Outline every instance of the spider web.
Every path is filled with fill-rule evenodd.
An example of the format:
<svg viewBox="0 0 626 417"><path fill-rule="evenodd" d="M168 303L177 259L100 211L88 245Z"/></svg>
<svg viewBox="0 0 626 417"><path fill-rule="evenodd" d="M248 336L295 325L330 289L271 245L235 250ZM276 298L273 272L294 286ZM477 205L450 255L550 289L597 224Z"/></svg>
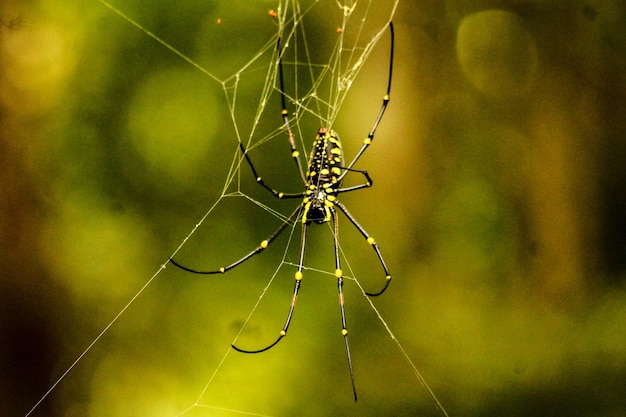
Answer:
<svg viewBox="0 0 626 417"><path fill-rule="evenodd" d="M329 228L310 228L303 288L288 337L275 348L260 355L243 355L231 350L230 343L259 349L273 339L284 323L300 244L299 224L290 225L268 250L218 279L190 277L164 262L61 374L27 415L37 415L40 404L57 394L65 400L59 404L73 404L67 415L165 415L169 416L304 415L335 414L338 407L349 407L358 415L378 415L383 411L419 410L429 415L448 415L372 300L364 295L364 286L377 288L385 278L380 270L363 284L355 277L363 275L350 261L375 260L375 254L361 241L359 246L342 243L352 232L348 222L342 222L341 251L347 281L345 289L359 403L352 404L345 353L341 338L336 289L332 257ZM285 92L292 127L302 155L307 156L314 134L320 126L334 127L343 139L345 156L349 159L370 129L384 94L389 49L388 28L399 1L331 0L306 1L286 0L259 7L233 2L233 7L217 7L207 14L214 18L198 32L195 50L166 40L167 30L143 27L140 7L96 0L126 25L139 29L140 42L150 41L183 64L153 76L137 94L136 105L129 110L129 138L142 155L147 170L168 181L186 199L176 224L200 214L187 234L173 238L180 242L170 256L196 269L216 269L244 255L281 224L299 201L276 201L256 184L238 148L238 140L245 144L259 172L271 186L287 192L298 192L302 186L290 156L285 128L280 117L278 54L282 54L285 79ZM192 321L196 324L177 335L168 325L166 344L178 342L190 348L166 350L182 356L148 366L129 367L128 356L151 360L154 346L131 347L134 334L125 334L127 352L104 352L111 347L106 341L121 320L134 320L153 307L146 290L169 291L173 288L152 289L164 280L178 282L187 289L175 288L168 307L171 320ZM197 111L205 114L213 134L200 130L203 143L181 143L174 154L151 151L162 125L154 122L153 103L165 97L164 106L186 106L192 116ZM367 63L380 64L380 82L372 87L364 115L344 110L350 91ZM75 368L94 362L89 399L70 401ZM212 99L169 104L167 92L198 89L199 84ZM204 169L208 155L211 160L207 195L188 184L192 171ZM174 77L176 82L175 90L157 89ZM165 119L164 123L185 125L185 121ZM351 256L354 247L364 248L360 256ZM189 311L176 308L186 302L193 306ZM244 225L263 223L249 232ZM232 290L235 279L245 283ZM150 149L141 138L150 138ZM397 390L393 402L388 393Z"/></svg>

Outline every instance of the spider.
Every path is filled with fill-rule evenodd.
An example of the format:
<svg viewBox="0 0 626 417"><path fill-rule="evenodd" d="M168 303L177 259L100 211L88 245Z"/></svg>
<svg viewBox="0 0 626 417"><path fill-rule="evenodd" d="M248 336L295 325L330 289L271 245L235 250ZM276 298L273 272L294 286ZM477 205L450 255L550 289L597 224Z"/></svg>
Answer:
<svg viewBox="0 0 626 417"><path fill-rule="evenodd" d="M369 296L379 296L389 287L391 276L376 242L357 221L344 205L338 199L338 195L370 187L373 182L366 170L358 170L353 167L373 141L378 126L390 100L394 47L394 33L393 24L389 22L389 28L391 43L387 90L377 117L368 135L357 154L348 164L344 163L341 141L336 132L323 126L319 129L313 144L306 172L304 171L294 140L294 135L290 126L284 88L282 57L280 55L280 38L278 42L278 67L282 110L281 115L291 148L291 155L296 164L304 184L304 191L297 193L285 193L278 191L267 184L258 173L243 143L239 141L239 147L257 183L278 199L301 199L300 203L287 219L268 237L249 253L233 263L215 270L203 271L189 268L170 258L171 263L185 271L197 274L222 274L238 266L267 248L285 229L289 224L293 224L299 217L302 225L301 244L291 303L284 326L280 331L277 339L267 346L257 350L248 350L232 345L235 350L245 353L259 353L269 350L285 337L291 322L303 277L303 269L308 227L312 224L320 224L331 223L334 241L335 275L337 281L342 327L341 333L344 339L351 382L355 402L358 400L348 338L343 291L343 276L340 259L338 237L337 209L341 211L366 240L376 253L385 275L385 282L383 288L377 292L365 292ZM364 183L342 188L342 182L349 172L360 173L364 178Z"/></svg>

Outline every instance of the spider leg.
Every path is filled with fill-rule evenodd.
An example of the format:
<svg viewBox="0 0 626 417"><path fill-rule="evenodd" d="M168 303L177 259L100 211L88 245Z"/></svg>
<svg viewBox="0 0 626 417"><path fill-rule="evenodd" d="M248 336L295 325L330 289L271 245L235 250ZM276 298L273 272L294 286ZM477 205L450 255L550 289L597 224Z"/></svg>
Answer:
<svg viewBox="0 0 626 417"><path fill-rule="evenodd" d="M343 188L339 188L336 192L337 194L349 192L365 188L369 188L373 185L373 181L366 170L349 169L348 171L360 173L365 177L365 182L361 184L353 186ZM341 169L346 169L345 167Z"/></svg>
<svg viewBox="0 0 626 417"><path fill-rule="evenodd" d="M261 349L253 350L242 349L234 345L230 345L237 351L244 353L260 353L268 350L276 345L286 335L294 313L295 307L303 276L302 269L303 269L304 257L306 245L307 229L308 225L306 222L302 222L302 236L300 256L297 272L295 274L295 279L293 293L291 303L284 326L281 330L277 339L269 345Z"/></svg>
<svg viewBox="0 0 626 417"><path fill-rule="evenodd" d="M300 198L304 197L304 193L284 193L274 189L270 186L265 183L261 176L259 176L253 164L251 159L248 154L247 150L240 140L239 146L255 178L256 182L271 193L275 197L279 199Z"/></svg>
<svg viewBox="0 0 626 417"><path fill-rule="evenodd" d="M360 158L373 141L376 131L390 100L390 95L394 53L394 30L393 25L390 21L389 27L391 38L390 58L389 67L389 73L386 93L383 98L383 102L378 115L367 137L364 141L362 146L353 159L344 170L345 170L337 180L340 181L351 171L353 166Z"/></svg>
<svg viewBox="0 0 626 417"><path fill-rule="evenodd" d="M217 274L224 273L234 268L243 263L252 257L258 254L268 247L272 241L278 237L288 225L293 224L300 212L302 205L299 205L284 223L279 226L269 237L261 242L256 248L240 259L229 265L215 270L204 271L192 269L182 265L172 258L168 260L177 267L188 272L199 274Z"/></svg>
<svg viewBox="0 0 626 417"><path fill-rule="evenodd" d="M306 183L306 179L302 164L295 144L293 131L291 129L288 116L289 113L286 107L286 97L284 91L284 80L282 60L282 55L280 47L280 37L277 42L278 64L279 80L280 90L282 109L281 114L288 136L291 151L291 155L295 162L298 170L303 181Z"/></svg>
<svg viewBox="0 0 626 417"><path fill-rule="evenodd" d="M355 403L357 400L357 394L349 345L348 340L348 334L345 311L344 305L343 284L343 273L341 268L340 259L338 237L338 224L336 212L332 207L330 210L332 218L333 226L334 251L336 267L335 274L337 280L340 309L341 314L342 330L341 332L344 338L351 381Z"/></svg>
<svg viewBox="0 0 626 417"><path fill-rule="evenodd" d="M300 154L295 145L294 135L289 122L289 113L286 107L286 97L284 91L284 80L282 60L282 52L280 46L280 37L277 42L278 66L279 81L281 101L282 107L281 114L288 138L292 157L296 165L303 183L307 183L303 167L300 158ZM295 198L300 198L304 197L304 193L284 193L277 190L266 184L264 180L258 174L255 168L244 144L240 140L239 145L240 149L255 178L256 182L271 193L275 197L280 199Z"/></svg>
<svg viewBox="0 0 626 417"><path fill-rule="evenodd" d="M344 214L357 229L365 238L368 244L370 244L376 253L386 276L386 281L384 287L380 291L373 293L366 292L365 294L369 296L378 296L385 292L388 287L390 283L392 278L391 276L377 244L373 237L371 237L357 221L351 213L347 209L343 204L336 200L335 199L334 203Z"/></svg>

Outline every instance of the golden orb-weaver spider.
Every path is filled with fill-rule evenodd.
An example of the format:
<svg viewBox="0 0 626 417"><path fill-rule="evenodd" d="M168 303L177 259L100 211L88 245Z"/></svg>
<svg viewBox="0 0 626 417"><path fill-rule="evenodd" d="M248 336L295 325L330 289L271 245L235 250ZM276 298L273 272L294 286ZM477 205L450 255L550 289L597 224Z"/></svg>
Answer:
<svg viewBox="0 0 626 417"><path fill-rule="evenodd" d="M335 275L337 280L342 327L354 399L358 400L349 345L343 294L343 282L339 250L337 214L335 207L339 209L365 238L367 242L374 250L385 273L385 285L380 291L372 293L366 292L367 296L379 296L389 287L391 277L377 243L356 220L338 199L338 195L373 186L372 180L366 170L360 170L352 168L373 141L378 126L390 100L391 81L392 77L394 48L394 33L393 24L389 23L391 43L387 91L383 98L383 102L374 124L360 149L350 163L344 164L341 142L337 134L331 129L324 127L320 128L314 141L306 172L303 171L299 153L295 146L294 135L290 126L284 88L282 57L280 55L280 38L278 42L278 64L282 109L281 113L291 148L291 155L295 162L304 183L305 191L298 193L286 193L280 192L271 187L259 176L243 143L239 142L240 149L258 184L267 190L277 199L289 199L302 198L301 202L284 223L257 247L248 254L231 264L216 270L202 271L185 267L170 257L172 264L186 271L198 274L220 274L231 270L264 250L291 224L300 216L302 225L301 247L291 303L285 323L276 340L264 348L253 350L244 349L231 345L235 350L245 353L260 353L272 348L286 335L292 319L303 276L303 268L306 245L307 229L311 223L320 224L331 222L333 229L335 265ZM343 178L351 172L361 173L366 181L362 184L341 188Z"/></svg>

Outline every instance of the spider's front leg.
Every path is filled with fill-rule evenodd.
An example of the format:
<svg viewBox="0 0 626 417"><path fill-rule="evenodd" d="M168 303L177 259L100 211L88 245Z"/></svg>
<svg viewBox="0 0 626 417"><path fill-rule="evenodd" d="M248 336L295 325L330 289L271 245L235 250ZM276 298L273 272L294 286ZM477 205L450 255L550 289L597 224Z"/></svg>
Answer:
<svg viewBox="0 0 626 417"><path fill-rule="evenodd" d="M266 184L262 177L258 174L246 149L242 142L239 142L239 146L242 152L245 159L251 170L256 182L271 193L275 197L279 199L298 198L303 198L305 193L285 193L278 191Z"/></svg>
<svg viewBox="0 0 626 417"><path fill-rule="evenodd" d="M395 37L393 23L389 23L390 38L391 44L387 86L386 93L383 97L382 104L377 117L368 135L360 149L350 163L346 165L345 170L338 179L340 182L347 174L361 157L363 154L369 147L373 141L378 127L382 119L386 109L390 101L391 85L393 69L394 51Z"/></svg>
<svg viewBox="0 0 626 417"><path fill-rule="evenodd" d="M294 135L289 122L289 112L286 107L286 99L284 91L284 80L280 37L277 42L278 64L278 70L281 102L282 108L281 115L285 129L287 133L291 154L303 182L306 183L306 179L300 158L300 154L296 147L294 139ZM258 173L248 154L247 150L243 143L239 140L239 146L242 153L254 176L256 182L271 193L275 197L280 199L293 198L303 198L305 193L284 193L277 190L268 185Z"/></svg>

